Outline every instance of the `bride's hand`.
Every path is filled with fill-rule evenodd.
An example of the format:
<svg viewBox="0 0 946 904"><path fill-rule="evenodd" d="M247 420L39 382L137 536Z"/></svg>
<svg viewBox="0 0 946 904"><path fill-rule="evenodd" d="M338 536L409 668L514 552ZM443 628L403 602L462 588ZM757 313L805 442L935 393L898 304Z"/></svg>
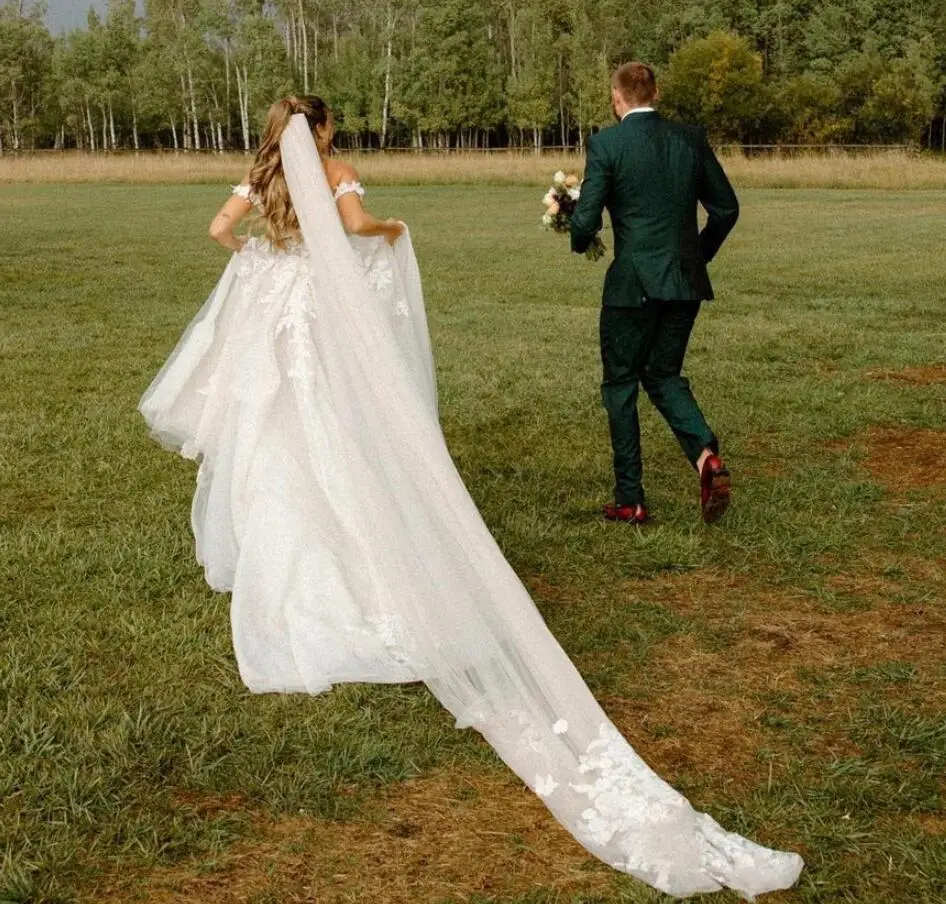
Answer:
<svg viewBox="0 0 946 904"><path fill-rule="evenodd" d="M384 221L387 228L385 239L389 245L393 246L396 242L406 231L406 224L401 221L391 218Z"/></svg>

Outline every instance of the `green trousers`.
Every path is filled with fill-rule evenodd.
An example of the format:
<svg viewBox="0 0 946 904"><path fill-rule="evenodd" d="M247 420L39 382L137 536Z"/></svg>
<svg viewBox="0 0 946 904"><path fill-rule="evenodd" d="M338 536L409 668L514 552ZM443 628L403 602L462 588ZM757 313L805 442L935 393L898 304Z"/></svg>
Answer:
<svg viewBox="0 0 946 904"><path fill-rule="evenodd" d="M615 502L622 505L642 504L644 499L639 420L637 402L641 386L672 429L686 456L695 465L704 447L718 451L716 438L708 426L685 378L681 373L688 342L700 307L700 302L649 300L639 307L604 306L601 311L600 332L603 369L602 398L608 414L615 473Z"/></svg>

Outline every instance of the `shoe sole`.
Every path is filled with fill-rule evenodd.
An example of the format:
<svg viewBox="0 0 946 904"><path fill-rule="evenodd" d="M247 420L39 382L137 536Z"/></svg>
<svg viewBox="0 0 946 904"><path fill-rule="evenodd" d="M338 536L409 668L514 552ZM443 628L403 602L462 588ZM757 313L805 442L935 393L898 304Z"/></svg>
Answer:
<svg viewBox="0 0 946 904"><path fill-rule="evenodd" d="M730 505L731 485L731 477L727 468L713 472L711 481L709 497L703 508L703 519L706 524L714 523L722 517Z"/></svg>

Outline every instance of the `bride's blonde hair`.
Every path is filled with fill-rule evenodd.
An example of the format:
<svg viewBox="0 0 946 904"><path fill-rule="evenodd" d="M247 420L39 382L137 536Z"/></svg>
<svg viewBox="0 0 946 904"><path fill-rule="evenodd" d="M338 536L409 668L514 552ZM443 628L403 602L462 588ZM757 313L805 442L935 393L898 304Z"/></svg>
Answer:
<svg viewBox="0 0 946 904"><path fill-rule="evenodd" d="M249 185L259 198L266 227L266 237L275 247L284 249L289 241L299 237L299 223L291 201L283 169L280 151L280 140L293 114L304 114L315 139L317 127L328 125L332 112L322 99L316 96L296 97L292 96L278 101L270 108L262 140L249 173Z"/></svg>

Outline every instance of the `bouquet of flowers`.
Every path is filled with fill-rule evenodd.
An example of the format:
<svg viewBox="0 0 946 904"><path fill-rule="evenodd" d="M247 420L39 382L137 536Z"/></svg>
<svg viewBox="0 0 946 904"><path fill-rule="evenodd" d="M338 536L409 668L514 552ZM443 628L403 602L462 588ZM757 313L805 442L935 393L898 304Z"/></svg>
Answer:
<svg viewBox="0 0 946 904"><path fill-rule="evenodd" d="M546 210L541 222L548 229L560 234L568 234L570 227L571 219L580 196L580 181L575 174L566 175L563 171L557 171L553 178L553 183L543 200ZM590 260L596 261L605 255L605 248L600 235L596 235L584 255Z"/></svg>

